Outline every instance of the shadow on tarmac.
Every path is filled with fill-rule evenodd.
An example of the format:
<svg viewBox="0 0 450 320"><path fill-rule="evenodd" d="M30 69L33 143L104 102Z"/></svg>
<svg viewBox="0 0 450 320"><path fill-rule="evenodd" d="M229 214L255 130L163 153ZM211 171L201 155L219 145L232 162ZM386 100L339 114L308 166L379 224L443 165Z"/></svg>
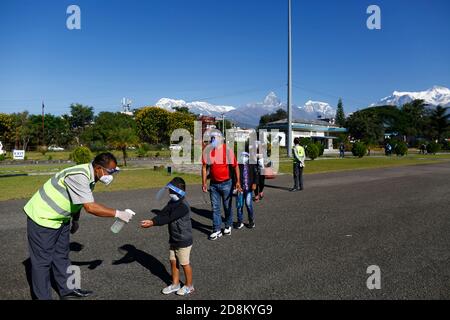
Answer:
<svg viewBox="0 0 450 320"><path fill-rule="evenodd" d="M158 260L151 255L143 251L138 249L134 245L127 244L120 247L119 251L126 254L121 259L113 261L113 265L129 264L130 263L137 262L148 270L154 275L160 278L164 282L168 285L172 284L171 283L171 275L167 271L164 265Z"/></svg>
<svg viewBox="0 0 450 320"><path fill-rule="evenodd" d="M290 187L286 187L271 185L265 184L266 189L267 188L278 189L288 191L290 191L291 188Z"/></svg>

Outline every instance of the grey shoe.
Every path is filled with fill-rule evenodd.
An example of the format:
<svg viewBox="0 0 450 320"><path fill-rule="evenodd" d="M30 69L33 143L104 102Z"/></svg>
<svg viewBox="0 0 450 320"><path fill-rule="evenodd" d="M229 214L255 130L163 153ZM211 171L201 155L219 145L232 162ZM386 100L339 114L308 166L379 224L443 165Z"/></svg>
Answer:
<svg viewBox="0 0 450 320"><path fill-rule="evenodd" d="M184 296L188 295L194 292L195 290L193 286L191 286L189 287L185 285L176 292L177 295Z"/></svg>
<svg viewBox="0 0 450 320"><path fill-rule="evenodd" d="M162 290L162 294L167 295L177 291L181 289L180 284L174 286L173 284L172 284L167 287L163 289Z"/></svg>

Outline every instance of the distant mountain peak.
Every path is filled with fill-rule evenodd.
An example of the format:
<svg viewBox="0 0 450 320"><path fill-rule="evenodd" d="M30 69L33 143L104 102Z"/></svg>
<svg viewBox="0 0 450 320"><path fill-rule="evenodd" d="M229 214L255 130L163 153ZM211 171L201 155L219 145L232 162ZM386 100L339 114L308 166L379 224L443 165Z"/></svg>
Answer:
<svg viewBox="0 0 450 320"><path fill-rule="evenodd" d="M276 94L272 91L266 96L263 103L267 106L280 106L281 104L280 100L279 99Z"/></svg>
<svg viewBox="0 0 450 320"><path fill-rule="evenodd" d="M309 100L310 101L307 101L303 107L298 107L302 110L312 115L313 113L317 117L319 116L327 118L331 118L335 117L336 113L336 110L327 103L325 102Z"/></svg>
<svg viewBox="0 0 450 320"><path fill-rule="evenodd" d="M431 88L424 91L415 92L399 91L394 91L393 94L380 100L380 101L371 106L390 105L401 106L412 101L417 99L424 100L425 103L431 106L435 106L439 105L444 106L450 106L450 89L446 87L436 85Z"/></svg>
<svg viewBox="0 0 450 320"><path fill-rule="evenodd" d="M216 105L206 102L199 101L187 102L185 100L181 100L166 98L161 98L156 104L156 106L167 110L173 112L177 108L184 107L188 108L190 112L197 114L212 116L217 117L221 116L222 113L226 113L231 111L235 109L235 107L231 106Z"/></svg>

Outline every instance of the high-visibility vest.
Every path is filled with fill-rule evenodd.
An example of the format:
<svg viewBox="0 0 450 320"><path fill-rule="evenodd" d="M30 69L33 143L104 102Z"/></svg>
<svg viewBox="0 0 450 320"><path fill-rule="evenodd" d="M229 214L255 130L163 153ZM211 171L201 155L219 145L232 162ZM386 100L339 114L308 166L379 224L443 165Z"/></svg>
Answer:
<svg viewBox="0 0 450 320"><path fill-rule="evenodd" d="M297 155L298 153L299 157L304 157L305 155L305 151L303 147L299 145L297 145L293 147L294 151L297 150ZM296 164L298 162L295 156L294 155L293 160Z"/></svg>
<svg viewBox="0 0 450 320"><path fill-rule="evenodd" d="M72 203L64 180L68 176L78 174L83 174L92 182L95 180L91 173L90 164L83 164L62 170L46 182L33 196L24 207L25 213L36 223L41 226L54 229L58 229L63 223L68 222L71 218L72 214L80 211L83 205L82 204L76 205Z"/></svg>

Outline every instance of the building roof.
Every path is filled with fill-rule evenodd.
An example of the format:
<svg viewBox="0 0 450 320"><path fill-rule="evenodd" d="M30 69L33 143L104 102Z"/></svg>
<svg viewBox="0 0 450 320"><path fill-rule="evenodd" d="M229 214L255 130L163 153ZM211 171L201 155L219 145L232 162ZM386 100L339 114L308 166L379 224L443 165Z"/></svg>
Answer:
<svg viewBox="0 0 450 320"><path fill-rule="evenodd" d="M332 132L336 132L338 133L343 132L347 132L347 129L338 126L322 120L315 120L297 119L293 121L292 126L293 130L304 131L309 131ZM273 129L282 129L286 130L288 125L287 123L287 119L277 121L268 123L262 128Z"/></svg>

